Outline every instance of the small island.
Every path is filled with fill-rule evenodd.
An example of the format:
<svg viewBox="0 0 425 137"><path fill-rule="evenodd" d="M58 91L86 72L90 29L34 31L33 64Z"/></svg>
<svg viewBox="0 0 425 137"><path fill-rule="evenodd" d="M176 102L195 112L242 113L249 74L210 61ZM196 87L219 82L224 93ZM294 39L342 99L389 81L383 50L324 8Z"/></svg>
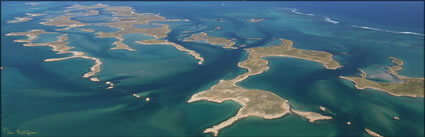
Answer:
<svg viewBox="0 0 425 137"><path fill-rule="evenodd" d="M94 30L92 29L80 29L80 31L87 32L94 32Z"/></svg>
<svg viewBox="0 0 425 137"><path fill-rule="evenodd" d="M45 14L35 13L24 13L27 15L33 17L37 16L41 16Z"/></svg>
<svg viewBox="0 0 425 137"><path fill-rule="evenodd" d="M25 22L31 20L32 20L32 18L26 17L14 17L15 20L7 21L7 23L16 23Z"/></svg>
<svg viewBox="0 0 425 137"><path fill-rule="evenodd" d="M366 133L372 136L373 137L384 137L379 134L369 129L365 128Z"/></svg>
<svg viewBox="0 0 425 137"><path fill-rule="evenodd" d="M402 81L400 82L377 82L370 80L366 79L366 73L362 71L362 76L358 77L352 77L340 76L340 78L344 79L349 80L355 83L355 88L362 90L368 88L373 89L387 93L394 96L420 97L424 97L424 78L412 78L399 75L398 73L402 68L403 63L401 60L394 57L389 57L395 65L390 67L387 67L388 71L387 72L389 73L400 80Z"/></svg>
<svg viewBox="0 0 425 137"><path fill-rule="evenodd" d="M237 47L232 46L236 44L236 43L230 40L223 38L219 37L209 36L207 33L203 32L202 32L197 34L192 34L191 37L185 38L184 41L188 41L189 42L194 41L198 42L203 41L212 45L222 45L223 47L224 48L237 49Z"/></svg>
<svg viewBox="0 0 425 137"><path fill-rule="evenodd" d="M252 18L247 20L249 21L247 22L254 22L252 23L263 21L265 19L260 19Z"/></svg>
<svg viewBox="0 0 425 137"><path fill-rule="evenodd" d="M106 81L105 84L108 85L107 89L111 89L115 86L114 85L112 82L108 81Z"/></svg>
<svg viewBox="0 0 425 137"><path fill-rule="evenodd" d="M288 103L288 101L270 91L254 89L246 89L237 85L237 83L246 79L250 76L260 74L267 70L268 70L268 61L262 58L264 57L273 56L285 56L297 58L306 59L322 63L328 69L335 69L341 66L338 63L332 59L332 54L325 52L313 51L291 48L293 43L289 40L281 39L282 45L269 46L265 47L259 47L247 49L248 53L248 57L243 61L238 63L238 66L242 68L248 69L248 72L242 74L231 80L220 80L218 83L207 90L198 92L191 97L187 102L190 103L203 100L217 103L221 103L224 101L234 101L241 105L241 107L236 115L224 121L219 124L205 130L204 133L213 133L214 136L217 136L220 129L224 128L232 124L236 121L249 116L254 116L266 119L272 119L282 117L291 112L292 112L309 120L309 122L313 122L317 120L327 120L332 118L328 116L323 116L317 113L311 112L303 112L291 109Z"/></svg>
<svg viewBox="0 0 425 137"><path fill-rule="evenodd" d="M291 113L292 112L309 120L310 123L312 123L318 120L329 120L333 118L329 116L324 116L320 114L313 112L306 112L298 111L291 109Z"/></svg>

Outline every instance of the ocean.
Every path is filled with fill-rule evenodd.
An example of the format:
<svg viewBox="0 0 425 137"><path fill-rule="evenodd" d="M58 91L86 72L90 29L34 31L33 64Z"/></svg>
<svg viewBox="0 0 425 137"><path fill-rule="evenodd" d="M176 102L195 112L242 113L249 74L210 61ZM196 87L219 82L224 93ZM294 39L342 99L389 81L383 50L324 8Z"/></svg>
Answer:
<svg viewBox="0 0 425 137"><path fill-rule="evenodd" d="M256 117L250 117L240 120L220 131L219 136L366 136L364 128L370 129L384 136L424 136L424 98L397 97L375 90L356 90L351 82L338 78L338 76L354 76L360 73L357 69L363 69L380 80L379 74L384 72L386 67L392 65L387 56L393 56L404 60L404 65L400 75L412 77L424 77L424 43L423 2L241 2L79 2L39 2L39 5L33 6L20 2L2 2L1 27L1 102L2 106L1 123L2 128L36 131L38 136L212 136L202 131L235 115L241 105L230 101L219 104L203 101L188 104L186 101L194 94L209 88L222 79L231 79L247 71L238 67L237 63L247 58L244 48L273 45L278 44L278 37L294 41L294 47L309 50L319 50L332 53L334 57L343 67L336 70L326 70L321 64L304 60L281 57L267 57L271 69L261 74L253 76L237 84L249 89L263 89L274 93L289 101L290 106L298 110L315 112L325 115L332 116L332 120L327 120L310 123L306 120L293 114L276 119L266 120ZM4 36L8 33L28 31L34 29L43 29L47 31L55 31L56 27L40 25L42 18L58 16L63 9L74 4L91 5L98 3L108 4L114 6L130 6L140 13L157 13L169 19L189 19L189 22L169 22L171 31L165 39L197 52L205 59L205 63L199 66L193 57L170 46L164 45L141 45L133 42L138 40L149 39L149 36L134 34L125 35L124 43L137 51L111 50L115 38L96 38L93 32L80 32L78 28L60 32L68 33L70 45L76 50L100 59L103 63L100 73L96 74L102 81L93 82L81 77L93 63L91 60L75 59L53 62L42 62L48 58L66 57L53 52L47 47L25 47L12 41L24 36ZM225 49L207 44L192 42L182 42L183 38L199 32L206 32L210 35L233 39L237 42L236 46L247 45L236 50ZM15 17L23 17L26 13L45 13L49 15L37 17L27 22L6 24ZM83 28L90 28L96 31L115 31L115 29L90 25ZM84 23L100 22L94 18L82 17L75 19ZM108 14L103 12L97 16L102 21L109 21ZM106 90L105 80L115 83L114 89ZM52 41L52 35L36 39L40 42ZM251 18L261 18L265 21L254 23L247 22ZM325 106L330 113L321 112L318 106ZM399 116L400 120L393 120L393 116ZM144 97L149 97L151 101L145 102ZM133 93L143 97L134 98ZM346 121L351 121L351 126L346 125ZM218 25L222 29L213 31ZM254 40L247 38L259 38Z"/></svg>

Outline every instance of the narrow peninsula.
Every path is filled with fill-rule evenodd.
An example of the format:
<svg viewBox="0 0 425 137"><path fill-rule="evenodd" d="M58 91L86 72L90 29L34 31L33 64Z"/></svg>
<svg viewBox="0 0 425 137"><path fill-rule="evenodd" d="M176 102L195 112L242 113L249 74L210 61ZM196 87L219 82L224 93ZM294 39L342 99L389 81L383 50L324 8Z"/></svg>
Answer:
<svg viewBox="0 0 425 137"><path fill-rule="evenodd" d="M204 62L204 58L201 57L201 55L192 50L187 49L180 45L172 42L166 41L168 40L162 40L153 39L149 40L137 41L135 42L140 44L147 45L156 45L154 44L161 45L170 45L181 51L186 52L190 55L194 57L195 59L199 60L198 63L200 65Z"/></svg>
<svg viewBox="0 0 425 137"><path fill-rule="evenodd" d="M241 105L241 107L236 115L210 128L205 129L203 133L213 133L214 136L217 136L220 130L232 124L236 121L249 116L254 116L266 119L272 119L282 117L291 112L291 111L298 115L306 118L311 122L318 120L322 120L331 119L331 117L325 116L312 112L304 112L293 110L291 110L288 101L270 91L254 89L246 89L237 85L237 83L244 80L250 76L260 74L268 69L268 61L262 58L264 57L273 56L285 56L311 60L321 63L328 69L335 69L341 66L337 62L332 59L332 55L326 52L310 51L292 48L292 41L283 39L281 39L282 45L259 47L247 49L248 53L247 59L238 63L239 67L248 69L248 72L242 74L231 80L220 80L218 83L207 90L198 92L191 97L187 102L190 103L202 100L218 103L230 100L236 102Z"/></svg>
<svg viewBox="0 0 425 137"><path fill-rule="evenodd" d="M387 93L394 96L420 97L424 97L424 78L412 78L399 75L398 72L399 71L403 68L403 61L394 57L389 57L390 60L396 65L389 67L387 67L388 71L387 72L402 81L400 82L378 82L366 79L366 74L363 70L362 73L360 77L352 77L340 76L340 78L344 79L349 80L355 83L355 88L362 90L368 88L373 89Z"/></svg>
<svg viewBox="0 0 425 137"><path fill-rule="evenodd" d="M221 45L224 47L222 48L237 49L237 47L232 46L236 44L236 43L230 40L224 38L218 37L210 36L206 33L204 32L200 32L202 33L194 34L193 34L189 37L184 39L184 41L193 41L200 42L204 41L212 45Z"/></svg>

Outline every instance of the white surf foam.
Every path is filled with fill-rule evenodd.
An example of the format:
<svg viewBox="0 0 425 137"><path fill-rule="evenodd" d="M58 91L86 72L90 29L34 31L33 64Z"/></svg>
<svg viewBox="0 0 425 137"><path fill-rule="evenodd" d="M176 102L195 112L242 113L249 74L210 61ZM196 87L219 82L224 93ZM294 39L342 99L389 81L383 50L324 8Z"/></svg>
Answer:
<svg viewBox="0 0 425 137"><path fill-rule="evenodd" d="M407 32L395 31L382 29L369 27L363 26L361 26L351 25L351 27L366 29L370 30L379 31L392 33L405 34L414 35L425 36L425 35L421 33L411 32Z"/></svg>
<svg viewBox="0 0 425 137"><path fill-rule="evenodd" d="M411 32L395 31L382 29L370 27L363 26L351 25L351 27L353 27L358 28L371 30L385 32L393 33L402 34L412 35L425 36L425 35L421 33ZM301 15L313 16L317 16L324 17L324 21L334 24L337 24L341 22L334 20L326 16L316 15L309 13L304 13L300 12L295 8L277 8L275 9L280 9L289 10L293 13Z"/></svg>
<svg viewBox="0 0 425 137"><path fill-rule="evenodd" d="M325 20L327 22L333 23L334 24L338 24L340 22L330 19L329 17L325 17L324 21Z"/></svg>

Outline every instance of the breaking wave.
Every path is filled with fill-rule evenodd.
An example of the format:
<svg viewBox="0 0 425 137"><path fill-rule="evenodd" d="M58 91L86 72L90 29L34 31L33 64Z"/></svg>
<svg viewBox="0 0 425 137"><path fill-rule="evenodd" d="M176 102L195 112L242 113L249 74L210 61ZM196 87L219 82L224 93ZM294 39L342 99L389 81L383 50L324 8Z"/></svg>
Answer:
<svg viewBox="0 0 425 137"><path fill-rule="evenodd" d="M405 34L414 35L425 36L424 34L420 33L413 32L409 32L395 31L382 29L369 27L363 26L350 25L352 26L350 27L365 29L377 31L387 32L392 33Z"/></svg>

